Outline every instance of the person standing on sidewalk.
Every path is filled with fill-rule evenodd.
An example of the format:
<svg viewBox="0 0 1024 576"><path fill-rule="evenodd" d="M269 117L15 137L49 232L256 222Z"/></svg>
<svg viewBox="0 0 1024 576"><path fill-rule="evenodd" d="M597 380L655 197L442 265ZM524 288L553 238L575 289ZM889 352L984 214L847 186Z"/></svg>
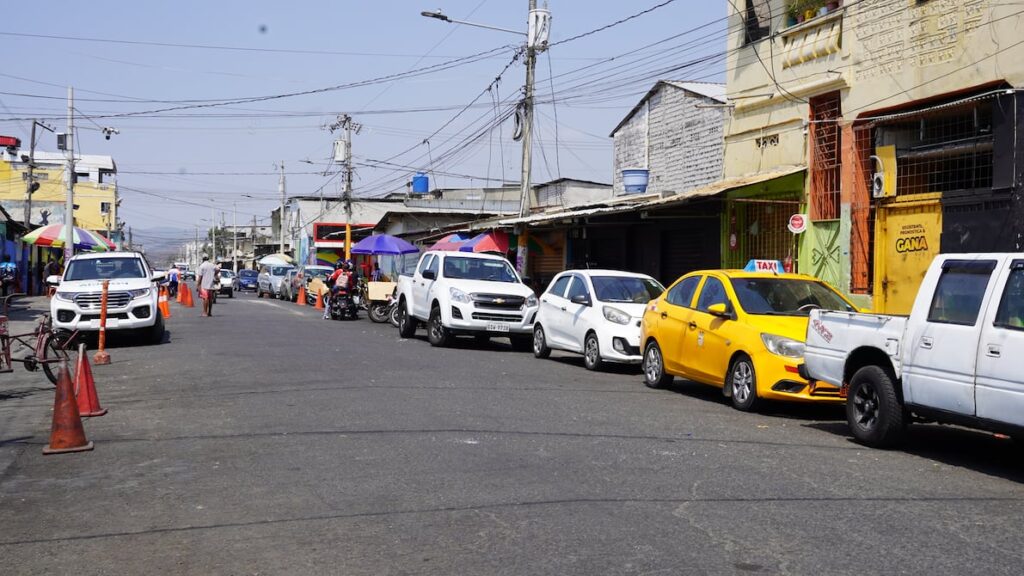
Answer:
<svg viewBox="0 0 1024 576"><path fill-rule="evenodd" d="M208 256L203 256L203 260L197 272L197 281L200 296L203 301L203 316L212 316L213 293L216 282L217 270L213 263L210 262Z"/></svg>

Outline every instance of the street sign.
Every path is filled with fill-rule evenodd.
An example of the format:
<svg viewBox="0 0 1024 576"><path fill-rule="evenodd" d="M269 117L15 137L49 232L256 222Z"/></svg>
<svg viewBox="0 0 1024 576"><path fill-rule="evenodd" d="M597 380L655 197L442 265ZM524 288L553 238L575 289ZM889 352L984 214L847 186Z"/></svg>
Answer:
<svg viewBox="0 0 1024 576"><path fill-rule="evenodd" d="M794 214L789 218L788 225L789 231L795 234L800 234L806 231L807 227L807 216L803 214Z"/></svg>

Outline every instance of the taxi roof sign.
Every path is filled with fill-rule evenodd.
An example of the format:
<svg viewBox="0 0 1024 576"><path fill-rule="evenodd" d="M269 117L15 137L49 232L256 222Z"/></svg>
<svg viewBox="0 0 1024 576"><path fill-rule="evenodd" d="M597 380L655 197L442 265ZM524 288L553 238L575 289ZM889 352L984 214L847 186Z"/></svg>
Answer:
<svg viewBox="0 0 1024 576"><path fill-rule="evenodd" d="M777 274L781 273L785 271L784 265L781 261L777 260L752 259L747 264L743 271L748 272L771 272Z"/></svg>

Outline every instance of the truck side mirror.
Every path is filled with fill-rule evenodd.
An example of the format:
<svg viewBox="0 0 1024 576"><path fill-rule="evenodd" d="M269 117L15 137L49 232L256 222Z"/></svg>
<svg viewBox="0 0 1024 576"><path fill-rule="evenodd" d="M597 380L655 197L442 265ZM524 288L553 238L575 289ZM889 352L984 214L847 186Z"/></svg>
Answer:
<svg viewBox="0 0 1024 576"><path fill-rule="evenodd" d="M46 278L46 284L50 286L58 286L61 281L61 276L57 275L51 275Z"/></svg>
<svg viewBox="0 0 1024 576"><path fill-rule="evenodd" d="M424 270L422 273L422 277L425 279L430 280L434 280L436 279L436 275L435 271L431 270Z"/></svg>

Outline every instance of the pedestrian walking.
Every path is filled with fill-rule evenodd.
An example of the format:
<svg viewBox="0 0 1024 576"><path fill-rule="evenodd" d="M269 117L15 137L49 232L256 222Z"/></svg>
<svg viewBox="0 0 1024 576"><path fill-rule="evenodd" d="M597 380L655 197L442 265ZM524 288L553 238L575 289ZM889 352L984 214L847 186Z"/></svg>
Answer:
<svg viewBox="0 0 1024 576"><path fill-rule="evenodd" d="M203 315L208 317L212 315L213 293L216 281L217 270L213 263L210 262L208 256L203 256L202 263L197 272L197 284L199 287L199 294L203 302Z"/></svg>

